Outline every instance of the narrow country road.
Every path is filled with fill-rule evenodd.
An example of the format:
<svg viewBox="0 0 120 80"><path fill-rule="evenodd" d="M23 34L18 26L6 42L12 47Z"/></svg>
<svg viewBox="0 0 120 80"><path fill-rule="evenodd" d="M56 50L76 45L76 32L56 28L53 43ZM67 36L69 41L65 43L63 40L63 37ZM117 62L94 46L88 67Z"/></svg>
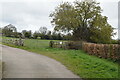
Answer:
<svg viewBox="0 0 120 80"><path fill-rule="evenodd" d="M42 55L33 53L31 52L26 51L21 49L9 47L4 45L0 46L2 47L2 59L4 63L5 61L3 72L3 78L79 78L78 76L74 75L71 71L67 70L65 66L64 66L60 63L52 59Z"/></svg>

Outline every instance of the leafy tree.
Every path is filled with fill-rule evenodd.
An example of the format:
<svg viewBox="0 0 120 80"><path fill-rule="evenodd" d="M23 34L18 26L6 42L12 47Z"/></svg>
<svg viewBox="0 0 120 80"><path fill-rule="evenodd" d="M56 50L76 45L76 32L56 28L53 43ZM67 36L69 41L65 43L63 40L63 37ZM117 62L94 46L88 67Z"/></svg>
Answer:
<svg viewBox="0 0 120 80"><path fill-rule="evenodd" d="M91 35L90 36L90 40L94 42L103 43L111 43L112 41L111 36L112 36L116 33L113 33L113 29L115 29L110 26L112 25L109 25L107 21L107 17L99 15L97 17L96 16L92 22L90 30Z"/></svg>
<svg viewBox="0 0 120 80"><path fill-rule="evenodd" d="M30 29L30 31L24 30L22 32L24 38L31 38L32 33Z"/></svg>
<svg viewBox="0 0 120 80"><path fill-rule="evenodd" d="M47 28L45 27L40 27L39 31L40 33L45 35L47 32Z"/></svg>
<svg viewBox="0 0 120 80"><path fill-rule="evenodd" d="M0 35L2 35L2 28L0 28Z"/></svg>
<svg viewBox="0 0 120 80"><path fill-rule="evenodd" d="M71 40L72 36L72 34L70 33L66 34L68 35L63 35L63 40Z"/></svg>
<svg viewBox="0 0 120 80"><path fill-rule="evenodd" d="M49 30L47 34L49 38L47 39L52 39L52 32L50 31Z"/></svg>
<svg viewBox="0 0 120 80"><path fill-rule="evenodd" d="M59 33L57 35L57 40L62 40L63 38L62 39L62 35L63 34Z"/></svg>
<svg viewBox="0 0 120 80"><path fill-rule="evenodd" d="M36 39L38 38L36 37L40 37L40 33L36 31L35 31L33 35L33 38Z"/></svg>
<svg viewBox="0 0 120 80"><path fill-rule="evenodd" d="M11 24L8 25L4 27L3 26L2 32L4 36L9 37L15 37L15 36L17 32L17 28Z"/></svg>
<svg viewBox="0 0 120 80"><path fill-rule="evenodd" d="M39 31L41 39L45 39L47 36L46 37L47 32L47 28L45 27L40 27Z"/></svg>
<svg viewBox="0 0 120 80"><path fill-rule="evenodd" d="M65 2L61 4L56 8L54 12L50 14L50 17L52 17L52 21L51 22L55 27L54 29L58 31L60 30L65 31L72 31L73 35L73 38L71 39L77 40L81 40L94 42L101 43L109 43L111 40L111 36L115 35L113 33L113 29L109 23L108 25L107 18L106 16L102 16L101 14L102 10L98 3L94 1L89 2L86 0L84 1L75 1L73 6L71 3L67 2Z"/></svg>
<svg viewBox="0 0 120 80"><path fill-rule="evenodd" d="M28 31L26 30L22 30L22 37L25 38L25 33Z"/></svg>
<svg viewBox="0 0 120 80"><path fill-rule="evenodd" d="M18 38L22 38L22 33L18 32L17 34Z"/></svg>
<svg viewBox="0 0 120 80"><path fill-rule="evenodd" d="M61 4L55 9L55 11L54 12L50 14L50 18L51 16L53 18L51 22L54 26L55 24L55 28L53 28L57 31L61 30L64 31L69 31L74 29L74 27L78 26L76 25L78 20L77 21L75 17L76 17L75 9L74 8L70 3L66 2Z"/></svg>
<svg viewBox="0 0 120 80"><path fill-rule="evenodd" d="M55 40L57 40L57 35L56 31L53 31L52 35L52 39Z"/></svg>

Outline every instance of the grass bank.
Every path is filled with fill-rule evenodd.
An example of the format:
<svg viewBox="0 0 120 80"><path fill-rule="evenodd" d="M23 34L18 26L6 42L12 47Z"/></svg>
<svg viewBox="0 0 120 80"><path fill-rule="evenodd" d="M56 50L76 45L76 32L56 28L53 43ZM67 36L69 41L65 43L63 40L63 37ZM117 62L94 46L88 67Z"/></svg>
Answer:
<svg viewBox="0 0 120 80"><path fill-rule="evenodd" d="M64 65L70 70L74 73L81 77L82 78L118 78L118 64L114 62L107 60L98 58L98 57L88 55L88 54L81 50L67 50L52 48L49 47L49 41L51 40L38 40L30 39L26 39L25 41L24 39L25 46L23 47L19 47L11 45L8 46L10 46L20 48L33 52L47 56L52 58L60 62Z"/></svg>

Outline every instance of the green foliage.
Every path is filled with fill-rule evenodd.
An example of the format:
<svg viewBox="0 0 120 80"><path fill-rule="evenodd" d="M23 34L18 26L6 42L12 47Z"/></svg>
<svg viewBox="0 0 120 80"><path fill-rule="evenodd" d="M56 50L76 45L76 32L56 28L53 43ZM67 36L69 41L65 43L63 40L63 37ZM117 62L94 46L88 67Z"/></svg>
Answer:
<svg viewBox="0 0 120 80"><path fill-rule="evenodd" d="M67 2L60 4L55 10L54 12L50 14L50 17L53 17L53 20L51 22L54 26L55 24L55 30L56 30L59 31L57 30L67 31L75 29L73 28L77 26L78 25L76 25L78 20L76 20L76 15L74 7L69 3Z"/></svg>
<svg viewBox="0 0 120 80"><path fill-rule="evenodd" d="M30 31L24 30L22 32L24 38L31 38L32 33L30 29Z"/></svg>
<svg viewBox="0 0 120 80"><path fill-rule="evenodd" d="M39 32L35 31L33 34L33 38L36 39L39 37Z"/></svg>
<svg viewBox="0 0 120 80"><path fill-rule="evenodd" d="M2 28L2 30L3 36L10 37L15 37L17 33L17 31L16 27L11 24L8 25Z"/></svg>
<svg viewBox="0 0 120 80"><path fill-rule="evenodd" d="M46 33L47 35L47 28L45 27L40 27L39 31L40 33L45 35Z"/></svg>
<svg viewBox="0 0 120 80"><path fill-rule="evenodd" d="M25 45L29 51L37 52L37 53L45 55L55 59L59 61L76 74L83 78L117 78L118 76L118 65L116 63L103 59L97 58L99 57L91 56L87 54L83 51L79 50L66 50L62 49L50 48L48 47L49 45L50 40L39 40L27 39L29 40L25 40ZM32 46L31 43L34 43Z"/></svg>
<svg viewBox="0 0 120 80"><path fill-rule="evenodd" d="M85 0L86 1L75 1L73 5L71 3L67 2L62 3L59 5L58 6L53 13L50 14L50 16L52 19L51 23L56 27L54 29L58 31L60 30L65 31L72 31L73 35L73 39L76 40L81 40L93 42L100 43L110 43L111 41L111 36L115 35L113 33L113 29L109 23L108 25L107 18L106 16L102 16L101 14L102 10L98 3L94 1L89 2Z"/></svg>
<svg viewBox="0 0 120 80"><path fill-rule="evenodd" d="M56 33L56 31L50 32L52 31L46 30L45 33L42 33L38 31L35 31L33 34L33 38L36 39L38 38L36 37L41 37L41 39L52 40L69 40L71 38L71 34L67 34L65 35L59 32L60 33Z"/></svg>
<svg viewBox="0 0 120 80"><path fill-rule="evenodd" d="M117 40L112 40L111 43L114 44L118 44L120 42Z"/></svg>
<svg viewBox="0 0 120 80"><path fill-rule="evenodd" d="M58 60L56 61L60 61L63 64L70 70L82 78L107 78L107 79L108 80L108 78L116 78L118 77L118 64L115 63L107 60L98 58L99 57L91 56L87 54L83 51L79 50L66 50L53 48L49 48L49 44L50 40L40 40L30 39L26 39L24 43L25 43L25 47L18 47L29 51L30 51L38 53L52 58Z"/></svg>
<svg viewBox="0 0 120 80"><path fill-rule="evenodd" d="M114 35L113 31L113 27L112 29L111 24L110 26L107 22L107 17L99 15L98 15L91 24L92 27L90 29L91 37L90 35L90 40L94 41L92 42L103 43L111 43L112 40L111 37L112 36Z"/></svg>
<svg viewBox="0 0 120 80"><path fill-rule="evenodd" d="M0 33L2 33L2 28L0 28Z"/></svg>

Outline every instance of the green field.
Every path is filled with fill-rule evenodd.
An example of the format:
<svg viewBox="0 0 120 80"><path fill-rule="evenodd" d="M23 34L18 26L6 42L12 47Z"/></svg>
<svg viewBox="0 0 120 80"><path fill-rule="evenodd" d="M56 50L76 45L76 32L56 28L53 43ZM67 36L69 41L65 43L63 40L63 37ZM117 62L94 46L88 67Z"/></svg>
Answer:
<svg viewBox="0 0 120 80"><path fill-rule="evenodd" d="M118 78L118 64L114 62L107 60L98 58L98 57L88 55L88 54L81 50L66 50L54 48L50 48L49 45L49 41L51 40L40 40L30 39L26 39L25 41L24 39L25 46L23 47L18 47L16 48L20 48L33 52L47 56L48 56L60 62L64 65L75 74L76 74L82 78ZM16 47L17 46L9 45L10 46Z"/></svg>

